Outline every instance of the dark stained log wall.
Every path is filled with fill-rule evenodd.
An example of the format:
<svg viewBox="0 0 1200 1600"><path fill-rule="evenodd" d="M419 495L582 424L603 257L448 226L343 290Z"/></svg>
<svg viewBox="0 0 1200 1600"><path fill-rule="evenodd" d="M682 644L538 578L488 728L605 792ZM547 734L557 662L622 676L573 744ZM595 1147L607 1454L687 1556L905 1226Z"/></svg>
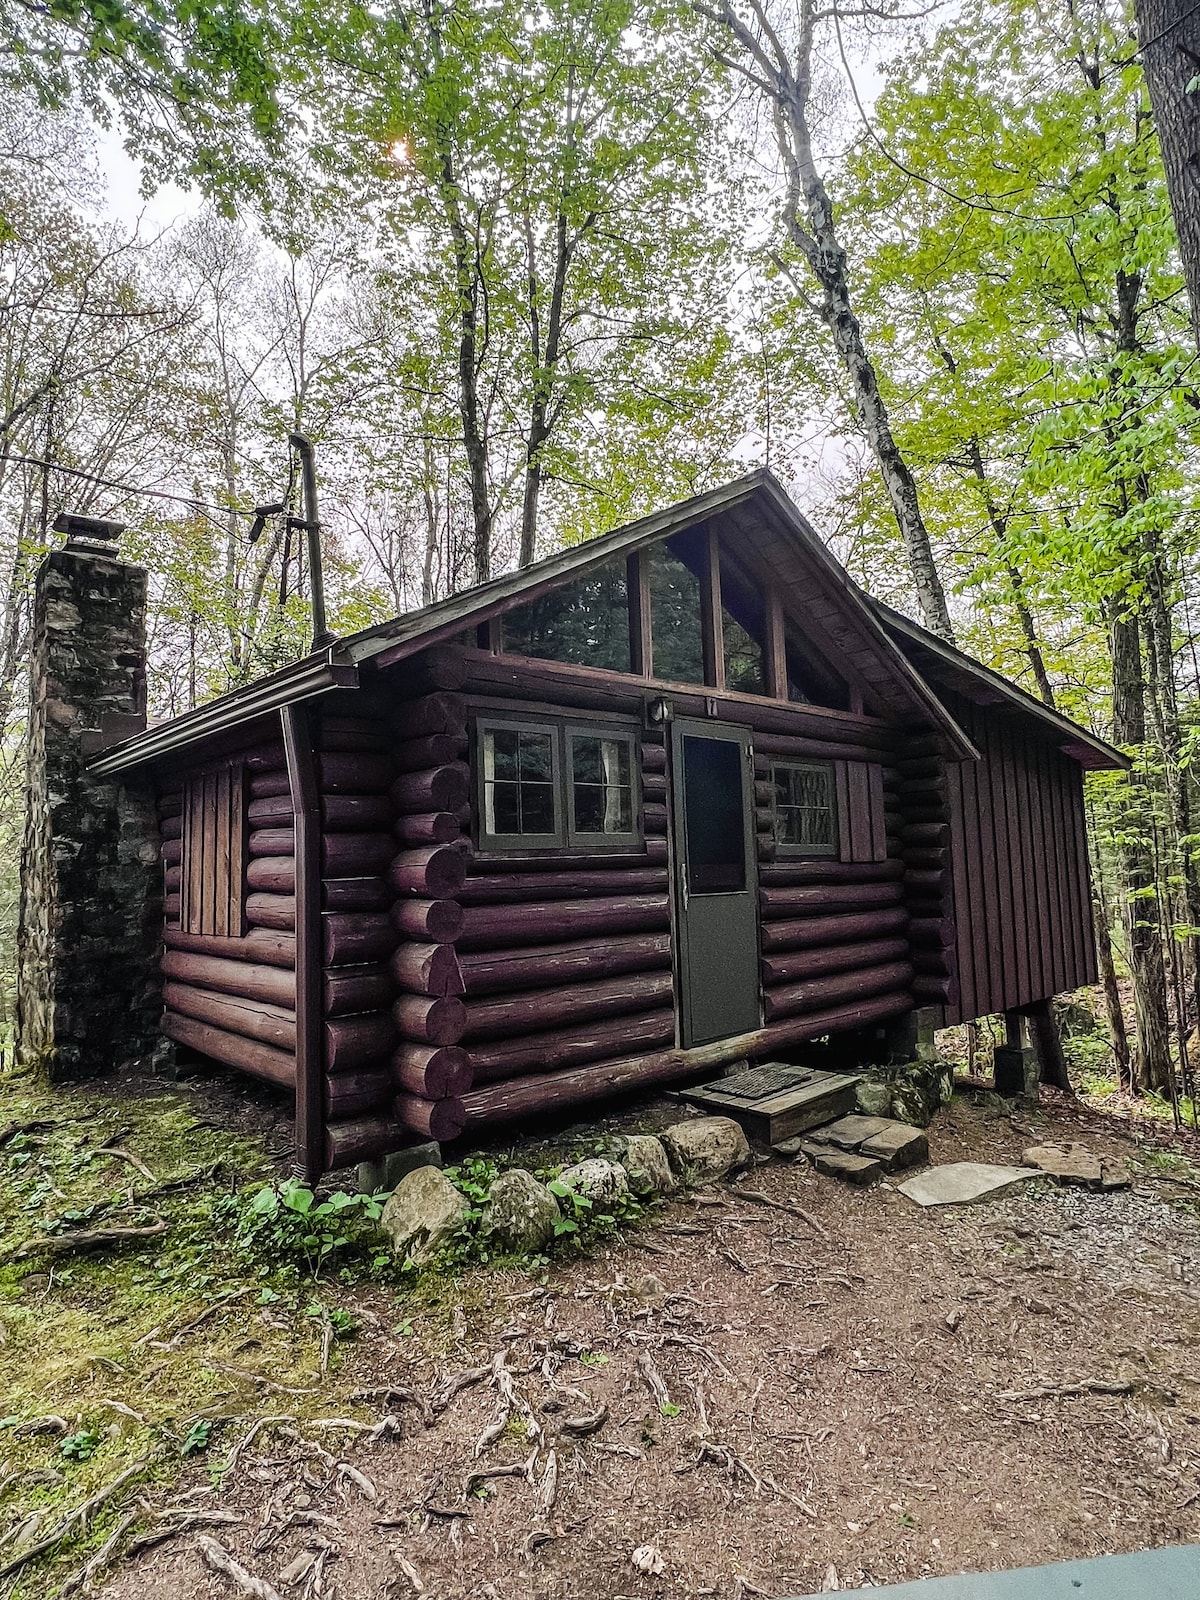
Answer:
<svg viewBox="0 0 1200 1600"><path fill-rule="evenodd" d="M1078 764L995 707L980 707L943 689L942 698L983 756L979 763L949 764L946 769L956 958L960 993L957 1003L946 1008L949 1023L1017 1008L1098 981L1090 897L1082 777Z"/></svg>

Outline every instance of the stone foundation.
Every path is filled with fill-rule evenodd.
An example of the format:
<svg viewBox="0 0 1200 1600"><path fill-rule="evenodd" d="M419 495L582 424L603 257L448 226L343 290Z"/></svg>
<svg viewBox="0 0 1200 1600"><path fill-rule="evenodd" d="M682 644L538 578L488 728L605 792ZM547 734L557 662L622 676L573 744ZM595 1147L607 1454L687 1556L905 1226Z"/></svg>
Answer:
<svg viewBox="0 0 1200 1600"><path fill-rule="evenodd" d="M949 1063L933 1060L914 1060L870 1069L856 1090L856 1108L863 1115L897 1120L918 1127L928 1127L938 1109L950 1103L953 1092L953 1068Z"/></svg>
<svg viewBox="0 0 1200 1600"><path fill-rule="evenodd" d="M90 777L87 757L145 724L145 569L120 560L115 541L120 525L71 516L56 525L69 536L65 547L48 555L38 575L35 597L28 739L28 807L22 861L18 947L17 1058L55 1080L95 1076L151 1054L157 1041L160 1008L157 973L162 887L157 828L151 794Z"/></svg>

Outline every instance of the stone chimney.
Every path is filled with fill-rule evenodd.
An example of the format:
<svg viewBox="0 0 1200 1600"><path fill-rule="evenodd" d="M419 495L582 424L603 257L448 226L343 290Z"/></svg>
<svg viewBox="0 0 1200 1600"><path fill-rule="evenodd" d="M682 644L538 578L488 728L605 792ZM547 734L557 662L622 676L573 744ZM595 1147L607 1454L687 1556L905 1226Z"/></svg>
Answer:
<svg viewBox="0 0 1200 1600"><path fill-rule="evenodd" d="M18 940L17 1059L56 1080L97 1076L152 1053L158 1038L157 945L160 934L162 882L152 794L90 775L89 756L145 727L145 569L122 560L117 547L123 524L66 514L54 526L67 535L65 546L47 556L38 574L34 600L28 741L27 815L22 860Z"/></svg>

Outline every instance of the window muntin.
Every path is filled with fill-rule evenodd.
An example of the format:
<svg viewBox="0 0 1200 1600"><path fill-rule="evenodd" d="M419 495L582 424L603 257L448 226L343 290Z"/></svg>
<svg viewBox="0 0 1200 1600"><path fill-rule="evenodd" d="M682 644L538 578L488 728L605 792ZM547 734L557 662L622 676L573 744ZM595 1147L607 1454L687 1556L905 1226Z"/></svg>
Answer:
<svg viewBox="0 0 1200 1600"><path fill-rule="evenodd" d="M572 729L567 731L570 779L570 837L573 842L629 842L635 838L634 801L634 752L632 735Z"/></svg>
<svg viewBox="0 0 1200 1600"><path fill-rule="evenodd" d="M816 855L837 853L834 771L829 763L797 763L775 764L772 770L774 793L774 835L777 847L783 853Z"/></svg>
<svg viewBox="0 0 1200 1600"><path fill-rule="evenodd" d="M520 723L481 718L477 725L479 844L484 851L572 847L636 848L640 841L637 784L637 736L627 729L557 722Z"/></svg>

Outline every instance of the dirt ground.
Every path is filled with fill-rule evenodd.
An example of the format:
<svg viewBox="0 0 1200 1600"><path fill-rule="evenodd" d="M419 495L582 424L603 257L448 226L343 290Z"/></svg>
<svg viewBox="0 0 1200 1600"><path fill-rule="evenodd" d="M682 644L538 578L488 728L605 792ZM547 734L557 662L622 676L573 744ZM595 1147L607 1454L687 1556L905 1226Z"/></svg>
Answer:
<svg viewBox="0 0 1200 1600"><path fill-rule="evenodd" d="M337 1414L292 1424L286 1373L272 1386L277 1422L240 1435L235 1463L219 1483L196 1467L166 1500L188 1530L124 1561L101 1591L107 1600L224 1600L238 1585L204 1565L199 1542L209 1536L281 1596L349 1600L426 1594L444 1600L678 1600L798 1595L1200 1539L1200 1190L1191 1169L1147 1153L1116 1120L1064 1102L1009 1117L958 1098L929 1131L933 1160L1015 1160L1032 1141L1075 1139L1136 1165L1133 1189L1097 1196L1040 1182L989 1205L922 1212L887 1183L863 1192L776 1158L734 1184L700 1192L597 1254L530 1276L481 1270L459 1280L448 1315L402 1317L394 1296L353 1290L364 1332L337 1350L361 1400ZM242 1363L252 1363L256 1319L269 1311L246 1310Z"/></svg>

